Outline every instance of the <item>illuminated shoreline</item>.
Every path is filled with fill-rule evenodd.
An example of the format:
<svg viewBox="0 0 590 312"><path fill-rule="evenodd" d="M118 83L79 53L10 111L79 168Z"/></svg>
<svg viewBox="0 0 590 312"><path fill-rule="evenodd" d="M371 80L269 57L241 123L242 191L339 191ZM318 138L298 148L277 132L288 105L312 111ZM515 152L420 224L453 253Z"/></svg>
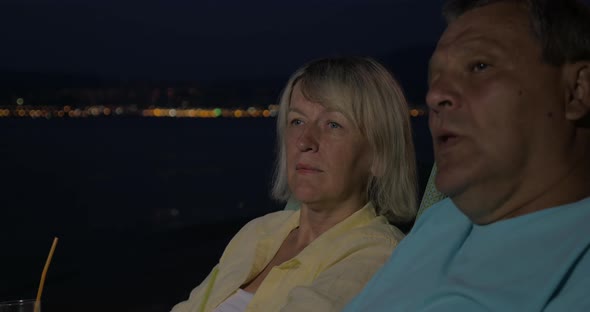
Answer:
<svg viewBox="0 0 590 312"><path fill-rule="evenodd" d="M240 118L275 118L278 112L278 105L269 105L266 107L261 107L235 108L231 109L225 108L175 108L155 107L144 109L139 109L133 106L112 106L99 105L80 108L75 108L70 106L58 107L36 106L22 106L12 107L0 106L0 118L30 118L34 119L71 118L93 118L127 116L136 117L159 118L231 118L235 119ZM410 111L410 117L419 117L426 115L426 110L421 108L412 108Z"/></svg>

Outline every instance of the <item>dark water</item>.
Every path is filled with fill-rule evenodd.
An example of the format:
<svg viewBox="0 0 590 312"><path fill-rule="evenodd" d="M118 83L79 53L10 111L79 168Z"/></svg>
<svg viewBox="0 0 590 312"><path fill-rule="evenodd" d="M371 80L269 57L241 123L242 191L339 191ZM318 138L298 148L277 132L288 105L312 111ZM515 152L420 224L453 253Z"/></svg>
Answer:
<svg viewBox="0 0 590 312"><path fill-rule="evenodd" d="M44 293L44 312L61 311L168 311L171 305L185 298L192 287L196 286L217 260L226 243L244 223L253 218L281 208L281 204L269 200L268 193L274 158L274 119L244 119L240 120L111 118L107 119L62 119L58 120L0 119L0 292L0 301L35 296L37 284L53 236L59 236L60 240L48 275ZM432 160L430 142L424 118L414 119L417 154L422 184L427 176Z"/></svg>

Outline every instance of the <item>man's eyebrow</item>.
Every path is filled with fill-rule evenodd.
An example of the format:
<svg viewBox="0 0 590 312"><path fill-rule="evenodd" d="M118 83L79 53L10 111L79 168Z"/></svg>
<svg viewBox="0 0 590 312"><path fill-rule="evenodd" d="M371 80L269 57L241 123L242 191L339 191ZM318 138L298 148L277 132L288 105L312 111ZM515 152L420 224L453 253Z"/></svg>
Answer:
<svg viewBox="0 0 590 312"><path fill-rule="evenodd" d="M505 42L492 38L481 36L472 38L468 38L453 45L446 46L448 50L450 48L453 55L464 55L476 53L491 54L495 54L510 50L510 47L507 46Z"/></svg>
<svg viewBox="0 0 590 312"><path fill-rule="evenodd" d="M508 50L508 47L500 41L489 38L481 37L478 37L469 39L460 42L444 46L444 53L450 55L445 59L455 59L476 54L480 54L490 56L501 54ZM428 62L427 82L431 81L433 69L437 67L437 64L442 62L438 60L442 57L438 56L441 52L436 53L440 48L436 48Z"/></svg>

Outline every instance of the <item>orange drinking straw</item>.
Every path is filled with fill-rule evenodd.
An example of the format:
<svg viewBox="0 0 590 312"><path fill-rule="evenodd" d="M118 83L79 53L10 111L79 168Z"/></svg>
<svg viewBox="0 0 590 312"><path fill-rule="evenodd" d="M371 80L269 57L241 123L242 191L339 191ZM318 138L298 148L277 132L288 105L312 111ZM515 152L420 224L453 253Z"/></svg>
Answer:
<svg viewBox="0 0 590 312"><path fill-rule="evenodd" d="M58 241L58 237L54 237L52 245L48 256L42 273L36 299L34 308L34 312L39 312L40 306L40 302L43 289L47 271L51 261L54 252Z"/></svg>

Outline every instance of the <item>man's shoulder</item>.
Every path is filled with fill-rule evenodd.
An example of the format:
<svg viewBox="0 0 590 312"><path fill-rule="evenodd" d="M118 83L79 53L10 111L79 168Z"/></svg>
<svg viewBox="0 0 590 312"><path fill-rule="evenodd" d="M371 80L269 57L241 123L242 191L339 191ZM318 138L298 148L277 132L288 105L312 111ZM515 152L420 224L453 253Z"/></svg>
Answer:
<svg viewBox="0 0 590 312"><path fill-rule="evenodd" d="M521 220L517 224L521 226L537 226L540 231L549 232L553 235L558 235L561 231L564 234L570 233L575 228L578 236L584 233L590 240L590 197L584 199L533 213L516 218Z"/></svg>
<svg viewBox="0 0 590 312"><path fill-rule="evenodd" d="M428 228L429 227L448 226L454 224L469 224L470 222L468 218L457 208L450 198L446 198L430 206L417 220L411 232L415 232L422 229L424 227Z"/></svg>
<svg viewBox="0 0 590 312"><path fill-rule="evenodd" d="M571 213L585 215L590 214L590 196L585 198L562 206L556 207L554 208L573 208L576 210Z"/></svg>

